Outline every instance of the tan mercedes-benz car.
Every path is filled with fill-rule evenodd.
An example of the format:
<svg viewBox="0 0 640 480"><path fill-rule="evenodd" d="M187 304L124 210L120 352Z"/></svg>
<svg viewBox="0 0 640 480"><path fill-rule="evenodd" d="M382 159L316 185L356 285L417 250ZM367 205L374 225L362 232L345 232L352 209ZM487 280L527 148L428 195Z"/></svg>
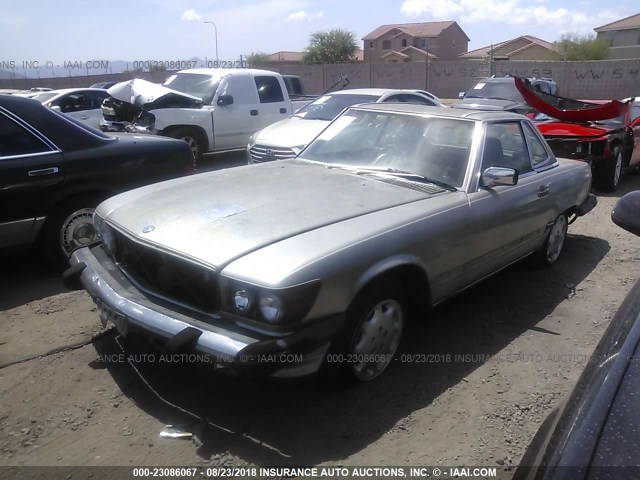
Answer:
<svg viewBox="0 0 640 480"><path fill-rule="evenodd" d="M529 119L514 113L466 111L414 105L374 104L350 108L337 118L295 159L218 171L152 185L110 198L97 208L94 221L101 243L75 251L66 274L68 284L81 283L95 300L104 323L113 322L123 336L135 331L168 348L204 353L220 367L235 372L251 371L275 378L304 376L324 370L360 381L371 381L384 371L397 351L411 305L436 305L482 279L527 256L536 255L542 263L553 264L559 258L570 223L594 207L589 166L581 162L556 158Z"/></svg>

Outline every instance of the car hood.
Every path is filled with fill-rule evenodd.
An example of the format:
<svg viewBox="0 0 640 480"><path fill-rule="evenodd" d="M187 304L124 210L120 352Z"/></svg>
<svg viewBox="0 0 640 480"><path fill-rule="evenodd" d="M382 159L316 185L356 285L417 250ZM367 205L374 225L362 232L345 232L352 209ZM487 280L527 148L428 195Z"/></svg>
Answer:
<svg viewBox="0 0 640 480"><path fill-rule="evenodd" d="M161 100L164 104L168 101L172 103L183 103L185 107L198 105L202 103L202 99L194 96L170 89L164 86L156 84L140 79L134 79L127 81L118 83L106 90L108 94L117 100L140 107L144 105L156 104Z"/></svg>
<svg viewBox="0 0 640 480"><path fill-rule="evenodd" d="M331 121L319 120L313 120L291 117L266 127L254 136L256 144L279 147L292 147L308 145Z"/></svg>
<svg viewBox="0 0 640 480"><path fill-rule="evenodd" d="M435 188L430 192L383 181L370 176L360 176L346 170L329 168L296 160L249 166L245 166L183 178L148 186L113 197L100 205L97 211L109 224L140 241L217 268L222 268L234 259L281 240L334 223L445 193Z"/></svg>
<svg viewBox="0 0 640 480"><path fill-rule="evenodd" d="M536 125L544 137L600 137L609 133L612 130L604 127L586 124L582 124L567 122L559 122L550 121L537 123Z"/></svg>

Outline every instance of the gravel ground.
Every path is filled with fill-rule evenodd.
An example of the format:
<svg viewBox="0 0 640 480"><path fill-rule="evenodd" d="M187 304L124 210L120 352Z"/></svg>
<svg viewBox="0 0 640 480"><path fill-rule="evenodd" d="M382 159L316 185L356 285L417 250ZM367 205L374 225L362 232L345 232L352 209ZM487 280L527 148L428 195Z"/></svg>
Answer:
<svg viewBox="0 0 640 480"><path fill-rule="evenodd" d="M48 271L27 255L5 261L0 277L0 365L72 345L78 347L1 368L0 465L407 465L516 465L545 416L570 390L619 305L640 272L639 240L612 224L609 214L621 193L640 188L640 175L627 175L616 195L600 195L597 209L571 226L562 258L553 268L534 268L527 262L520 263L411 322L398 358L384 376L372 384L340 389L315 382L274 383L218 376L205 366L148 361L155 351L136 345L131 364L121 357L121 342L111 330L94 342L79 346L102 332L94 305L84 292L66 292L56 272ZM161 439L159 434L166 424L181 425L197 436L198 442Z"/></svg>

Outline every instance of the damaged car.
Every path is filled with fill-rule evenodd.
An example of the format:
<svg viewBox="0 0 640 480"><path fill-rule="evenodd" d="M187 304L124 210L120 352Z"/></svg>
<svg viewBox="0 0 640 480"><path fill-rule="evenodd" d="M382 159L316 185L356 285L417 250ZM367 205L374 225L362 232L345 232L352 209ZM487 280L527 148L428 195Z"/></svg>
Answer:
<svg viewBox="0 0 640 480"><path fill-rule="evenodd" d="M586 163L556 158L530 120L513 113L478 112L396 103L348 107L297 158L202 174L141 188L109 199L98 207L93 220L101 242L75 251L65 275L69 286L86 289L97 305L102 323L115 325L121 335L139 334L166 350L197 351L222 370L278 378L302 377L320 372L361 383L378 378L391 364L413 308L437 305L461 291L525 257L534 256L542 265L552 265L560 258L569 224L595 207L590 170Z"/></svg>
<svg viewBox="0 0 640 480"><path fill-rule="evenodd" d="M289 117L293 112L310 102L310 98L294 101L289 96L282 76L275 72L253 69L190 69L172 74L161 86L144 80L135 79L117 84L108 89L109 97L103 104L102 110L104 118L100 127L105 131L128 131L166 136L184 140L188 143L196 160L201 159L204 153L218 151L245 148L251 134L275 122Z"/></svg>
<svg viewBox="0 0 640 480"><path fill-rule="evenodd" d="M516 85L530 105L539 112L533 118L536 125L549 144L556 156L585 161L592 167L595 186L602 191L611 192L615 191L625 169L640 167L640 97L628 99L624 101L581 101L541 93L533 89L522 79L517 78Z"/></svg>

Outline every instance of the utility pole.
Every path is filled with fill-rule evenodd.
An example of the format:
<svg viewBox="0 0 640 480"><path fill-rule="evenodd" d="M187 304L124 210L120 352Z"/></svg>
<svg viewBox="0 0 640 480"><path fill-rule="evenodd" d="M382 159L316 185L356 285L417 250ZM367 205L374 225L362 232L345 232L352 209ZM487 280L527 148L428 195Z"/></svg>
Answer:
<svg viewBox="0 0 640 480"><path fill-rule="evenodd" d="M211 21L204 21L203 23L209 24L213 25L214 29L215 49L216 62L216 66L220 65L219 64L218 49L217 29L217 27L215 23Z"/></svg>

